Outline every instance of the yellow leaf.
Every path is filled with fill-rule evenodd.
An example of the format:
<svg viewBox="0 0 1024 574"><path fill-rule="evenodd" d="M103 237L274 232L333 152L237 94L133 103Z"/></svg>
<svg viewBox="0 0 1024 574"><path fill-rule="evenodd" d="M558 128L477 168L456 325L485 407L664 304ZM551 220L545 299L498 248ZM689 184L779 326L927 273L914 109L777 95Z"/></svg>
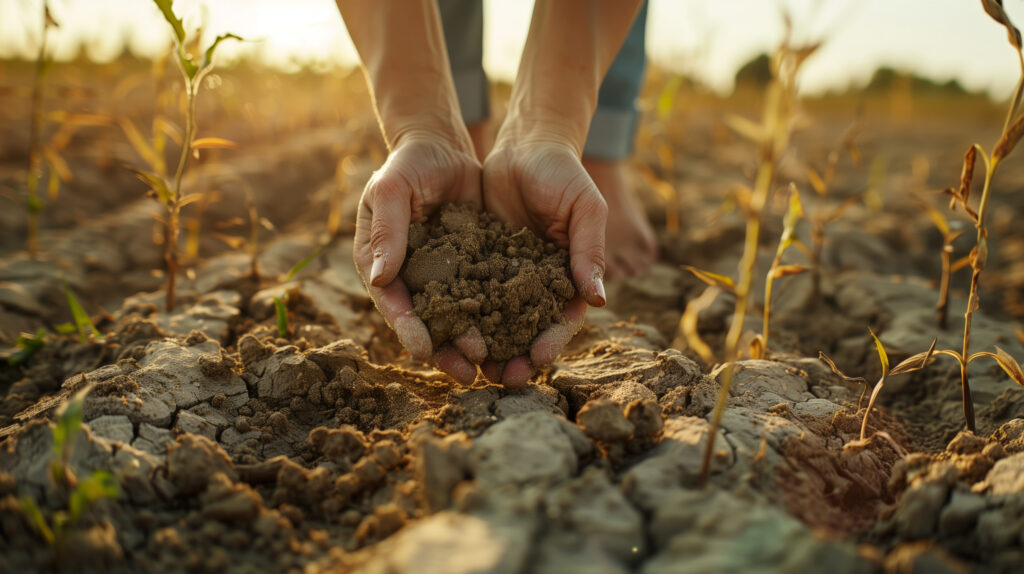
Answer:
<svg viewBox="0 0 1024 574"><path fill-rule="evenodd" d="M735 293L735 283L730 277L703 270L698 269L692 266L687 265L683 267L692 273L696 278L709 285L720 288L725 291L731 293Z"/></svg>
<svg viewBox="0 0 1024 574"><path fill-rule="evenodd" d="M772 279L779 279L803 273L809 270L809 267L802 265L797 265L782 265L775 268L772 272Z"/></svg>
<svg viewBox="0 0 1024 574"><path fill-rule="evenodd" d="M709 346L699 337L698 326L699 314L710 306L721 292L719 288L712 286L707 288L699 297L688 302L680 321L679 327L689 348L698 354L706 363L711 364L715 358Z"/></svg>
<svg viewBox="0 0 1024 574"><path fill-rule="evenodd" d="M874 341L882 367L884 378L889 372L889 367L890 365L888 356L883 344L872 330L869 327L869 332Z"/></svg>
<svg viewBox="0 0 1024 574"><path fill-rule="evenodd" d="M199 138L193 141L192 145L192 149L236 149L239 145L232 141L223 138L211 137L204 138Z"/></svg>
<svg viewBox="0 0 1024 574"><path fill-rule="evenodd" d="M808 167L807 172L808 180L815 192L822 196L827 195L827 186L823 179L813 167Z"/></svg>
<svg viewBox="0 0 1024 574"><path fill-rule="evenodd" d="M766 138L766 129L761 125L755 123L750 120L738 115L730 115L725 118L725 122L728 126L739 134L756 143L762 143Z"/></svg>

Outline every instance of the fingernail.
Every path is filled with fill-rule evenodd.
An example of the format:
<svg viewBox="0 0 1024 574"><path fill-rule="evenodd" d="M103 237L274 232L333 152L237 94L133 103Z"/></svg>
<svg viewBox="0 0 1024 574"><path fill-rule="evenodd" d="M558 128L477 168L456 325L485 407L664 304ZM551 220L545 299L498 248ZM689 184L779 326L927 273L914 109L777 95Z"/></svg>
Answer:
<svg viewBox="0 0 1024 574"><path fill-rule="evenodd" d="M605 305L606 301L606 293L600 268L596 267L595 268L593 283L594 298L598 301L595 306L600 307Z"/></svg>
<svg viewBox="0 0 1024 574"><path fill-rule="evenodd" d="M385 262L384 254L380 252L374 254L374 258L371 269L370 276L370 281L371 285L379 287L379 281L383 275Z"/></svg>

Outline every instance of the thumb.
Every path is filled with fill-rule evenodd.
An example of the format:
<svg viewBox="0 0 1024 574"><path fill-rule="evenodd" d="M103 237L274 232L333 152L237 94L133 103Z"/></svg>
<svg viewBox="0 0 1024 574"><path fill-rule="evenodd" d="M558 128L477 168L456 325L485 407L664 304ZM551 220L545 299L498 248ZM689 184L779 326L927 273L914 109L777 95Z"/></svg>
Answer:
<svg viewBox="0 0 1024 574"><path fill-rule="evenodd" d="M569 216L569 246L573 279L577 287L588 304L595 307L605 306L606 298L603 278L605 267L605 241L607 217L607 205L594 184L587 178L589 188L580 193L572 206Z"/></svg>
<svg viewBox="0 0 1024 574"><path fill-rule="evenodd" d="M385 172L377 172L368 187L364 201L371 214L369 242L373 259L369 277L370 284L376 287L386 286L395 279L405 258L411 212L411 192L404 180L393 171L389 170Z"/></svg>

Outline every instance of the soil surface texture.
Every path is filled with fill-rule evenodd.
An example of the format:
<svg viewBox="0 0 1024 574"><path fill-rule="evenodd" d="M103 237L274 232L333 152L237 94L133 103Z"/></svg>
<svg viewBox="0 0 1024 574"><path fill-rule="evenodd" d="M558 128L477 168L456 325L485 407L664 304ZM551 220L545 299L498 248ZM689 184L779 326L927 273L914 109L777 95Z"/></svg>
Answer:
<svg viewBox="0 0 1024 574"><path fill-rule="evenodd" d="M427 324L435 349L476 327L483 336L490 359L500 361L527 354L531 343L543 330L562 320L564 306L575 294L569 268L569 252L539 237L527 228L518 228L489 213L479 213L471 204L446 206L426 223L412 223L409 233L409 253L400 275L412 294L415 312Z"/></svg>

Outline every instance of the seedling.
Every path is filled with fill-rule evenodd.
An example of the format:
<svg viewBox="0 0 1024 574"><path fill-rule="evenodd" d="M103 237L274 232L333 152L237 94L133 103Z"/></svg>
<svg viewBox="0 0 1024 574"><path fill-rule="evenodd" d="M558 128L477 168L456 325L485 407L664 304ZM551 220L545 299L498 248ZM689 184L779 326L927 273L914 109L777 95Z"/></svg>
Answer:
<svg viewBox="0 0 1024 574"><path fill-rule="evenodd" d="M774 257L766 278L765 287L762 334L755 341L755 348L759 349L754 358L760 358L768 349L770 330L770 319L773 287L775 280L803 273L809 268L802 265L782 265L782 258L788 248L794 245L802 245L795 233L797 224L803 216L803 209L798 191L795 185L791 184L788 210L785 218L783 231Z"/></svg>
<svg viewBox="0 0 1024 574"><path fill-rule="evenodd" d="M63 285L67 301L72 314L74 328L78 333L80 341L84 343L93 338L102 339L103 337L96 328L90 317L79 302L65 280Z"/></svg>
<svg viewBox="0 0 1024 574"><path fill-rule="evenodd" d="M951 274L971 264L969 256L962 257L955 262L951 260L954 252L953 243L963 234L963 230L954 229L945 215L922 199L915 196L919 205L924 209L942 236L943 244L940 252L941 268L939 284L939 296L936 305L936 320L939 328L945 330L948 323L948 309Z"/></svg>
<svg viewBox="0 0 1024 574"><path fill-rule="evenodd" d="M730 126L759 145L759 165L752 190L746 189L737 195L737 201L746 219L744 250L739 264L738 279L733 286L735 297L735 306L725 343L725 357L728 362L721 376L721 388L712 416L708 441L704 450L700 474L702 485L708 480L715 441L721 422L739 355L739 345L743 330L759 244L761 219L773 187L776 165L788 145L797 104L797 80L801 68L808 58L816 52L820 42L797 47L790 42L791 22L785 17L787 34L771 60L772 81L768 84L762 120L759 124L740 117L730 118Z"/></svg>
<svg viewBox="0 0 1024 574"><path fill-rule="evenodd" d="M285 291L280 297L273 297L275 309L276 322L279 338L288 338L289 333L287 304L289 299L289 292ZM292 267L282 281L286 283L290 281L322 252L328 243L321 243L312 252L297 263Z"/></svg>
<svg viewBox="0 0 1024 574"><path fill-rule="evenodd" d="M55 512L48 523L34 499L27 497L20 498L20 506L30 522L44 539L60 553L63 549L68 534L73 531L81 517L95 503L103 499L113 499L120 495L117 480L111 473L105 470L96 470L80 481L67 465L73 442L82 429L82 405L85 396L92 387L87 386L66 404L58 416L53 432L52 458L49 467L49 478L58 486L69 490L67 509Z"/></svg>
<svg viewBox="0 0 1024 574"><path fill-rule="evenodd" d="M153 0L173 30L176 46L176 59L184 82L186 99L184 134L178 164L172 179L169 183L166 176L156 171L136 171L140 178L149 185L154 196L165 208L165 214L160 220L164 227L164 255L166 282L165 310L169 312L174 310L176 294L176 281L179 264L178 246L180 231L181 208L200 199L201 194L182 195L182 181L191 155L197 155L200 149L213 148L235 148L234 142L220 138L196 138L196 101L199 89L205 76L212 70L215 51L221 42L231 39L242 40L239 36L229 33L217 36L198 61L188 49L189 40L182 21L173 11L173 0Z"/></svg>
<svg viewBox="0 0 1024 574"><path fill-rule="evenodd" d="M978 143L973 144L965 154L959 189L950 188L944 191L951 196L950 208L954 209L959 206L973 222L976 230L976 244L969 255L969 262L972 272L967 306L964 315L963 345L960 352L945 350L939 352L955 357L960 364L961 386L964 411L967 429L974 431L976 427L974 409L968 378L968 365L974 359L981 356L991 356L1018 382L1024 385L1024 380L1016 377L1020 370L1017 363L998 349L996 353L970 353L970 339L973 315L980 307L979 286L981 274L987 262L988 250L986 221L993 178L999 165L1013 150L1024 135L1024 114L1019 114L1024 93L1024 56L1021 33L1013 24L1003 8L1001 0L982 0L983 7L990 16L1006 28L1009 41L1017 52L1021 73L1001 135L989 155ZM983 190L977 211L973 210L968 204L978 156L982 158L985 168ZM1012 363L1015 369L1012 373L1008 363Z"/></svg>
<svg viewBox="0 0 1024 574"><path fill-rule="evenodd" d="M235 218L219 223L217 227L233 227L248 224L248 238L214 232L213 236L234 249L245 251L250 255L250 277L255 280L259 280L260 276L258 263L260 252L260 229L263 228L269 231L274 231L274 225L266 218L260 216L252 187L244 179L234 176L226 179L239 184L244 190L248 219Z"/></svg>
<svg viewBox="0 0 1024 574"><path fill-rule="evenodd" d="M30 360L36 353L44 347L46 343L47 331L44 329L40 329L34 334L22 333L15 340L15 350L7 357L6 361L8 366L15 367L23 364Z"/></svg>
<svg viewBox="0 0 1024 574"><path fill-rule="evenodd" d="M27 249L34 258L38 253L39 220L42 205L39 195L39 182L41 178L43 152L41 142L41 135L44 119L43 100L46 74L52 62L48 58L46 53L48 34L51 28L60 27L51 14L48 3L44 0L42 4L42 20L43 24L40 43L35 66L31 99L30 134L26 196L26 206L29 217L27 235ZM57 170L51 170L51 174L57 173Z"/></svg>
<svg viewBox="0 0 1024 574"><path fill-rule="evenodd" d="M866 438L866 432L870 413L888 377L910 373L923 369L930 362L935 351L936 340L933 341L928 351L916 354L906 359L891 369L888 354L883 344L871 329L868 330L875 344L882 370L881 376L874 386L869 399L867 407L863 416L859 439L863 442ZM858 412L861 407L867 387L867 381L862 378L851 378L842 373L831 359L824 352L819 352L819 358L827 364L836 375L846 382L863 383L864 389L858 402Z"/></svg>

